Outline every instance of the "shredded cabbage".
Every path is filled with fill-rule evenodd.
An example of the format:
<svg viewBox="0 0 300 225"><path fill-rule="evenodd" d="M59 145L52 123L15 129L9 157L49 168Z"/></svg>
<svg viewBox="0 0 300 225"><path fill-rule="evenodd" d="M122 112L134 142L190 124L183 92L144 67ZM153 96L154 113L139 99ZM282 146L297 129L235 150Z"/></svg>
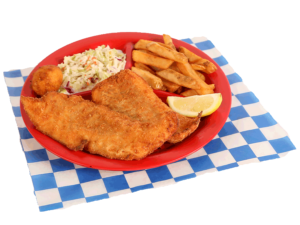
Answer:
<svg viewBox="0 0 300 225"><path fill-rule="evenodd" d="M101 45L94 50L90 49L82 53L75 54L72 56L65 56L63 62L57 66L62 70L63 74L63 82L58 92L67 94L76 93L84 91L91 90L96 84L117 73L125 68L126 60L126 55L120 50L115 49L111 49L109 46Z"/></svg>

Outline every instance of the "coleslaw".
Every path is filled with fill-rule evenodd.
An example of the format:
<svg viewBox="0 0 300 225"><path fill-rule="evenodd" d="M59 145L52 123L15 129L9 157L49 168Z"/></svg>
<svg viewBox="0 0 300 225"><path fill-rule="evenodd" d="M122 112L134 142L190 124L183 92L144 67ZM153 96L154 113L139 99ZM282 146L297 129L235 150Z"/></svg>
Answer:
<svg viewBox="0 0 300 225"><path fill-rule="evenodd" d="M62 70L63 74L63 82L58 92L66 94L70 94L90 90L98 83L117 73L125 68L126 60L126 55L120 50L112 49L108 46L102 45L96 48L95 50L91 49L86 51L82 53L75 54L72 56L65 56L63 62L57 66Z"/></svg>

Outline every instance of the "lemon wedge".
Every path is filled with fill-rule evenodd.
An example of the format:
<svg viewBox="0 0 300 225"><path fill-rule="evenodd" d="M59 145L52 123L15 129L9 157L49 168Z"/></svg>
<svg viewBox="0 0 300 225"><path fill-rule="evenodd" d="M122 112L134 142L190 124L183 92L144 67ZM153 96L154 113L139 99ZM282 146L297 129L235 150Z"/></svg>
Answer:
<svg viewBox="0 0 300 225"><path fill-rule="evenodd" d="M187 97L182 97L168 96L167 98L167 102L171 109L180 114L190 117L196 117L202 110L202 117L210 115L218 109L221 104L222 100L222 95L219 93L214 93L216 94L198 95Z"/></svg>

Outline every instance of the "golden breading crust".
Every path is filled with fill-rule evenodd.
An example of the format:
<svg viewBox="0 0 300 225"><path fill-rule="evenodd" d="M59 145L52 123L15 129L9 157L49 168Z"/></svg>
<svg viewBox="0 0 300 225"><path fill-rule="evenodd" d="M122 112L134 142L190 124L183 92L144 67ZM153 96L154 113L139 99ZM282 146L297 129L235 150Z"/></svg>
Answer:
<svg viewBox="0 0 300 225"><path fill-rule="evenodd" d="M177 116L179 121L179 125L177 130L171 137L168 141L169 143L173 143L174 144L180 142L190 135L191 134L197 129L200 122L201 114L198 115L198 117L187 117L177 113Z"/></svg>
<svg viewBox="0 0 300 225"><path fill-rule="evenodd" d="M92 101L98 104L106 106L113 110L124 114L133 119L143 122L150 122L154 118L160 114L173 111L156 96L148 84L138 75L130 70L124 70L97 84L92 91ZM168 142L175 143L182 141L193 132L197 129L200 121L200 117L190 118L176 113L179 121L178 128L175 134L168 139Z"/></svg>
<svg viewBox="0 0 300 225"><path fill-rule="evenodd" d="M132 160L138 160L143 158L150 154L159 147L172 136L177 129L178 121L175 112L166 112L153 117L151 122L140 122L125 115L112 110L105 106L96 104L90 101L84 99L80 96L69 96L55 92L49 92L41 98L34 98L21 96L21 101L25 110L36 129L47 135L66 146L68 148L74 150L82 150L84 149L93 154L98 154L111 159Z"/></svg>
<svg viewBox="0 0 300 225"><path fill-rule="evenodd" d="M36 71L34 72L31 84L32 89L37 95L42 96L48 92L53 91L57 91L60 87L63 81L63 76L62 72L59 67L52 65L46 65L41 67Z"/></svg>

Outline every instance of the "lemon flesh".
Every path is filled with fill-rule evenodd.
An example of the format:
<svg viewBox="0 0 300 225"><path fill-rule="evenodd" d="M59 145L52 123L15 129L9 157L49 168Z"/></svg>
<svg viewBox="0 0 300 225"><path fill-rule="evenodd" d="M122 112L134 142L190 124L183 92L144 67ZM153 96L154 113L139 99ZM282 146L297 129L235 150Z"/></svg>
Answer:
<svg viewBox="0 0 300 225"><path fill-rule="evenodd" d="M222 100L222 95L219 93L214 93L216 94L200 95L193 96L187 97L182 97L168 96L167 98L167 102L172 109L178 113L189 117L196 117L202 110L202 117L210 115L218 109L221 104Z"/></svg>

